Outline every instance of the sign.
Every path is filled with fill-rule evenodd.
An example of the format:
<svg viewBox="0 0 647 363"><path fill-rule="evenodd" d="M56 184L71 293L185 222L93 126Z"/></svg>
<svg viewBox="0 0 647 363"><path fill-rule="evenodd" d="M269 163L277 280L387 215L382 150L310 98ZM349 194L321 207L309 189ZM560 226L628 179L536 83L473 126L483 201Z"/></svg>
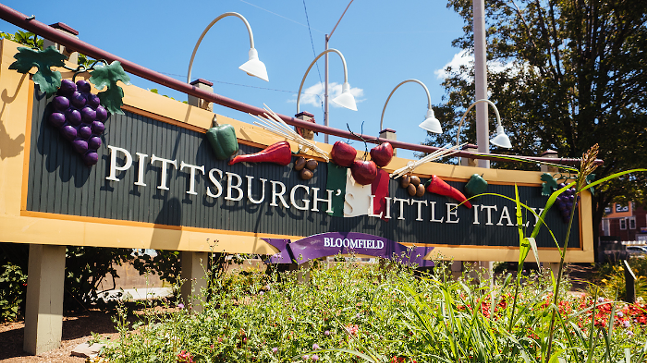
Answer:
<svg viewBox="0 0 647 363"><path fill-rule="evenodd" d="M624 205L618 204L616 202L615 207L615 211L616 213L620 213L629 212L630 210L629 206L628 205L622 206Z"/></svg>
<svg viewBox="0 0 647 363"><path fill-rule="evenodd" d="M426 259L440 257L460 260L517 261L519 240L514 202L494 195L486 195L470 200L472 209L449 197L428 192L421 196L410 196L397 180L387 178L389 173L408 164L411 160L396 157L382 170L386 177L380 191L352 184L346 170L340 170L312 153L302 155L320 161L310 180L302 180L294 169L295 155L288 166L265 163L240 163L233 165L215 158L205 138L205 131L212 125L213 113L131 86L124 86L124 115L111 115L106 122L97 164L89 168L49 121L48 100L29 79L9 70L2 64L0 86L7 94L17 95L5 103L5 115L11 115L11 122L2 121L10 142L3 143L0 166L0 237L1 241L45 244L212 252L275 254L280 251L270 241L280 240L299 241L307 237L330 233L372 235L400 246L428 247ZM514 198L516 184L522 202L539 215L548 198L541 195L541 172L487 169L428 162L414 171L424 184L435 174L453 188L464 193L466 184L475 173L487 180L487 192ZM588 263L593 257L590 195L586 192L581 198L569 240L567 261ZM242 154L254 153L285 139L246 122L218 116L219 123L233 125ZM547 214L545 222L551 229L552 235L545 226L536 238L540 259L545 262L560 261L555 244L565 241L567 225L555 207ZM530 211L523 210L524 229L528 235L539 221ZM330 152L332 145L317 143L322 150ZM298 145L290 143L293 154L299 150ZM72 72L63 72L63 78L71 78Z"/></svg>
<svg viewBox="0 0 647 363"><path fill-rule="evenodd" d="M315 259L342 254L354 254L371 256L397 260L404 263L414 263L419 266L433 266L433 262L423 259L434 247L422 247L414 246L408 247L402 244L380 237L362 233L349 232L345 233L331 232L312 236L292 242L284 239L264 239L280 251L270 257L269 263L278 264L287 264L294 263L301 264Z"/></svg>

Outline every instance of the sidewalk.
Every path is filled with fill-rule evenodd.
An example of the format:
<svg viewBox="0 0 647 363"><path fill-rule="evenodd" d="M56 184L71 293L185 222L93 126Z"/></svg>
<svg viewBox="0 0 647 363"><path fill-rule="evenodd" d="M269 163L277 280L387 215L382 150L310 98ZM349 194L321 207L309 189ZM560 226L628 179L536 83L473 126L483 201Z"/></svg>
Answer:
<svg viewBox="0 0 647 363"><path fill-rule="evenodd" d="M100 295L108 294L103 297L106 301L112 300L144 300L148 298L157 298L171 296L173 291L172 292L172 287L143 287L145 288L123 289L118 289L106 291Z"/></svg>

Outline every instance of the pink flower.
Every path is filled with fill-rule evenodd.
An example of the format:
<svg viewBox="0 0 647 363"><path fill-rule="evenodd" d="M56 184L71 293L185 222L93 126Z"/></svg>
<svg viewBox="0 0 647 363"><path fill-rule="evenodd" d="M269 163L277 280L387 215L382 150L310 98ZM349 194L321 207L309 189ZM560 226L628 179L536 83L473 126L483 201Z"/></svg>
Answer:
<svg viewBox="0 0 647 363"><path fill-rule="evenodd" d="M277 353L278 352L278 348L277 347L273 347L272 350L273 353Z"/></svg>
<svg viewBox="0 0 647 363"><path fill-rule="evenodd" d="M179 309L183 309L185 307L183 303L179 303L177 306Z"/></svg>
<svg viewBox="0 0 647 363"><path fill-rule="evenodd" d="M357 335L359 329L358 325L350 325L346 327L346 331L347 330L349 334L353 335Z"/></svg>

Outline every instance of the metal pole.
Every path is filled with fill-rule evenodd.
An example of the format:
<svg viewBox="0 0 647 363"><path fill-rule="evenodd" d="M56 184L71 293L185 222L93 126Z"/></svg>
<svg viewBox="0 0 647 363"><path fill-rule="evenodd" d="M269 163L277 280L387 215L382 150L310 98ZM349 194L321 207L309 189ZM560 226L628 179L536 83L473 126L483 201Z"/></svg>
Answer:
<svg viewBox="0 0 647 363"><path fill-rule="evenodd" d="M328 91L329 76L328 53L325 53L325 69L324 88L325 86L324 93L324 124L327 128L329 125L329 105L328 100L329 96ZM325 36L325 50L329 50L329 37L327 33ZM329 135L324 133L324 143L328 144L329 140Z"/></svg>
<svg viewBox="0 0 647 363"><path fill-rule="evenodd" d="M329 127L329 105L328 101L329 95L328 88L329 78L328 55L326 52L325 59L325 71L324 108L324 125ZM351 0L347 6L329 35L327 33L325 36L325 50L328 50L329 45L329 41L337 27L341 21L350 6L354 0ZM324 134L324 142L327 143L329 142L328 134Z"/></svg>
<svg viewBox="0 0 647 363"><path fill-rule="evenodd" d="M474 40L475 72L475 90L476 100L487 99L487 80L486 57L486 45L484 7L484 0L473 0L473 18ZM476 128L478 151L483 154L489 153L489 137L488 114L487 104L483 103L476 106ZM484 168L489 168L490 164L488 160L479 160L478 165Z"/></svg>

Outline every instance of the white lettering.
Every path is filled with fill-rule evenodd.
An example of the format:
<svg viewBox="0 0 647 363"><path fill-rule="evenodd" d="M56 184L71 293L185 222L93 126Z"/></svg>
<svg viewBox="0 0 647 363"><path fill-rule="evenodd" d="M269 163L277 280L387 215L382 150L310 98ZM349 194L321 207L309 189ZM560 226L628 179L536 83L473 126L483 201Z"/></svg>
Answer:
<svg viewBox="0 0 647 363"><path fill-rule="evenodd" d="M224 200L229 200L238 202L238 201L242 200L243 196L243 191L240 187L242 184L242 180L240 176L234 173L226 172L228 183L227 190L227 194ZM233 189L237 190L238 196L234 198L232 195L232 191ZM238 181L235 185L231 182L234 178Z"/></svg>
<svg viewBox="0 0 647 363"><path fill-rule="evenodd" d="M306 197L309 193L309 187L301 184L298 184L291 189L290 196L290 202L296 209L301 210L307 211L309 208L310 204L310 200L308 199L302 199L304 205L299 207L296 203L295 197L296 191L300 188L304 188Z"/></svg>
<svg viewBox="0 0 647 363"><path fill-rule="evenodd" d="M393 198L395 204L399 202L400 206L400 213L398 218L399 220L403 220L405 219L403 215L404 210L403 205L404 202L407 202L408 205L410 205L410 199L407 199Z"/></svg>
<svg viewBox="0 0 647 363"><path fill-rule="evenodd" d="M503 219L507 219L507 220L506 226L515 226L515 224L513 224L510 218L509 212L507 206L504 206L499 220L497 224L495 225L499 226L503 226L503 222L502 224Z"/></svg>
<svg viewBox="0 0 647 363"><path fill-rule="evenodd" d="M370 194L370 203L368 212L368 216L370 217L374 217L381 218L383 214L381 211L379 215L375 214L374 213L375 208L374 204L374 201L375 195Z"/></svg>
<svg viewBox="0 0 647 363"><path fill-rule="evenodd" d="M272 185L272 202L269 204L272 206L279 206L276 202L277 197L279 198L283 206L287 209L289 209L289 206L284 197L284 195L286 191L286 187L282 182L276 181L270 181ZM280 192L277 192L276 187L278 184L281 188Z"/></svg>
<svg viewBox="0 0 647 363"><path fill-rule="evenodd" d="M436 212L435 208L436 202L434 201L432 201L428 204L430 205L431 213L431 217L430 221L436 223L443 223L444 219L444 217L443 217L440 219L436 219Z"/></svg>
<svg viewBox="0 0 647 363"><path fill-rule="evenodd" d="M326 189L327 195L327 199L318 198L318 194L319 188L312 187L313 197L313 204L312 211L317 212L319 212L318 206L318 202L326 202L328 206L326 213L333 213L332 206L332 196L333 191L331 190Z"/></svg>
<svg viewBox="0 0 647 363"><path fill-rule="evenodd" d="M208 175L211 182L213 183L217 190L216 194L212 193L209 187L207 187L207 193L206 191L207 196L214 198L217 198L221 196L222 192L222 186L218 179L216 179L215 175L212 173L217 172L221 180L223 176L222 171L216 168L214 168L210 170Z"/></svg>
<svg viewBox="0 0 647 363"><path fill-rule="evenodd" d="M157 188L161 190L169 190L167 183L168 165L171 164L177 169L177 161L158 157L154 153L151 157L151 164L157 161L161 161L162 165L161 170L161 175L160 184Z"/></svg>
<svg viewBox="0 0 647 363"><path fill-rule="evenodd" d="M544 208L531 208L536 212L536 216L534 213L533 215L535 218L535 224L533 225L537 225L539 222L540 224L540 217L542 212L543 214Z"/></svg>
<svg viewBox="0 0 647 363"><path fill-rule="evenodd" d="M417 216L416 221L423 221L422 217L421 216L422 210L421 206L424 202L425 207L426 206L428 205L427 200L411 200L411 203L416 204L417 204Z"/></svg>
<svg viewBox="0 0 647 363"><path fill-rule="evenodd" d="M348 248L350 243L349 239L347 238L346 237L343 241L343 247L344 247Z"/></svg>
<svg viewBox="0 0 647 363"><path fill-rule="evenodd" d="M190 173L189 190L185 193L193 195L197 195L197 192L195 192L195 175L196 170L199 170L204 176L204 166L200 166L184 163L184 161L181 161L180 166L180 171L181 171L186 167L190 168Z"/></svg>
<svg viewBox="0 0 647 363"><path fill-rule="evenodd" d="M110 173L108 177L106 177L107 180L118 181L120 180L116 178L116 170L123 171L128 170L132 164L132 157L130 153L125 149L108 145L108 147L110 150L111 157L110 168ZM121 152L124 156L124 165L120 167L117 167L116 162L117 156L117 152Z"/></svg>
<svg viewBox="0 0 647 363"><path fill-rule="evenodd" d="M138 178L136 182L134 184L139 186L143 186L145 187L146 185L144 181L145 169L145 161L148 156L149 155L137 152L136 154L138 157Z"/></svg>
<svg viewBox="0 0 647 363"><path fill-rule="evenodd" d="M457 218L454 220L452 220L452 216L457 217L458 215L458 204L454 203L446 203L446 211L447 219L445 223L451 223L455 224L459 223L460 219L461 218Z"/></svg>
<svg viewBox="0 0 647 363"><path fill-rule="evenodd" d="M487 210L487 220L486 225L493 225L492 221L492 217L491 212L493 208L496 212L497 211L497 207L496 205L492 206L489 206L481 205L481 209L484 210L484 209Z"/></svg>
<svg viewBox="0 0 647 363"><path fill-rule="evenodd" d="M384 218L385 219L389 219L391 218L390 214L391 208L390 209L391 203L391 198L389 197L385 197L386 207Z"/></svg>
<svg viewBox="0 0 647 363"><path fill-rule="evenodd" d="M479 212L478 214L479 205L474 204L473 207L473 215L474 219L473 224L477 225L481 224L479 222Z"/></svg>
<svg viewBox="0 0 647 363"><path fill-rule="evenodd" d="M259 204L263 202L265 197L265 183L268 179L260 178L259 179L261 182L261 198L258 200L254 200L252 196L252 185L254 177L252 176L246 176L247 180L247 197L250 202L254 204Z"/></svg>

